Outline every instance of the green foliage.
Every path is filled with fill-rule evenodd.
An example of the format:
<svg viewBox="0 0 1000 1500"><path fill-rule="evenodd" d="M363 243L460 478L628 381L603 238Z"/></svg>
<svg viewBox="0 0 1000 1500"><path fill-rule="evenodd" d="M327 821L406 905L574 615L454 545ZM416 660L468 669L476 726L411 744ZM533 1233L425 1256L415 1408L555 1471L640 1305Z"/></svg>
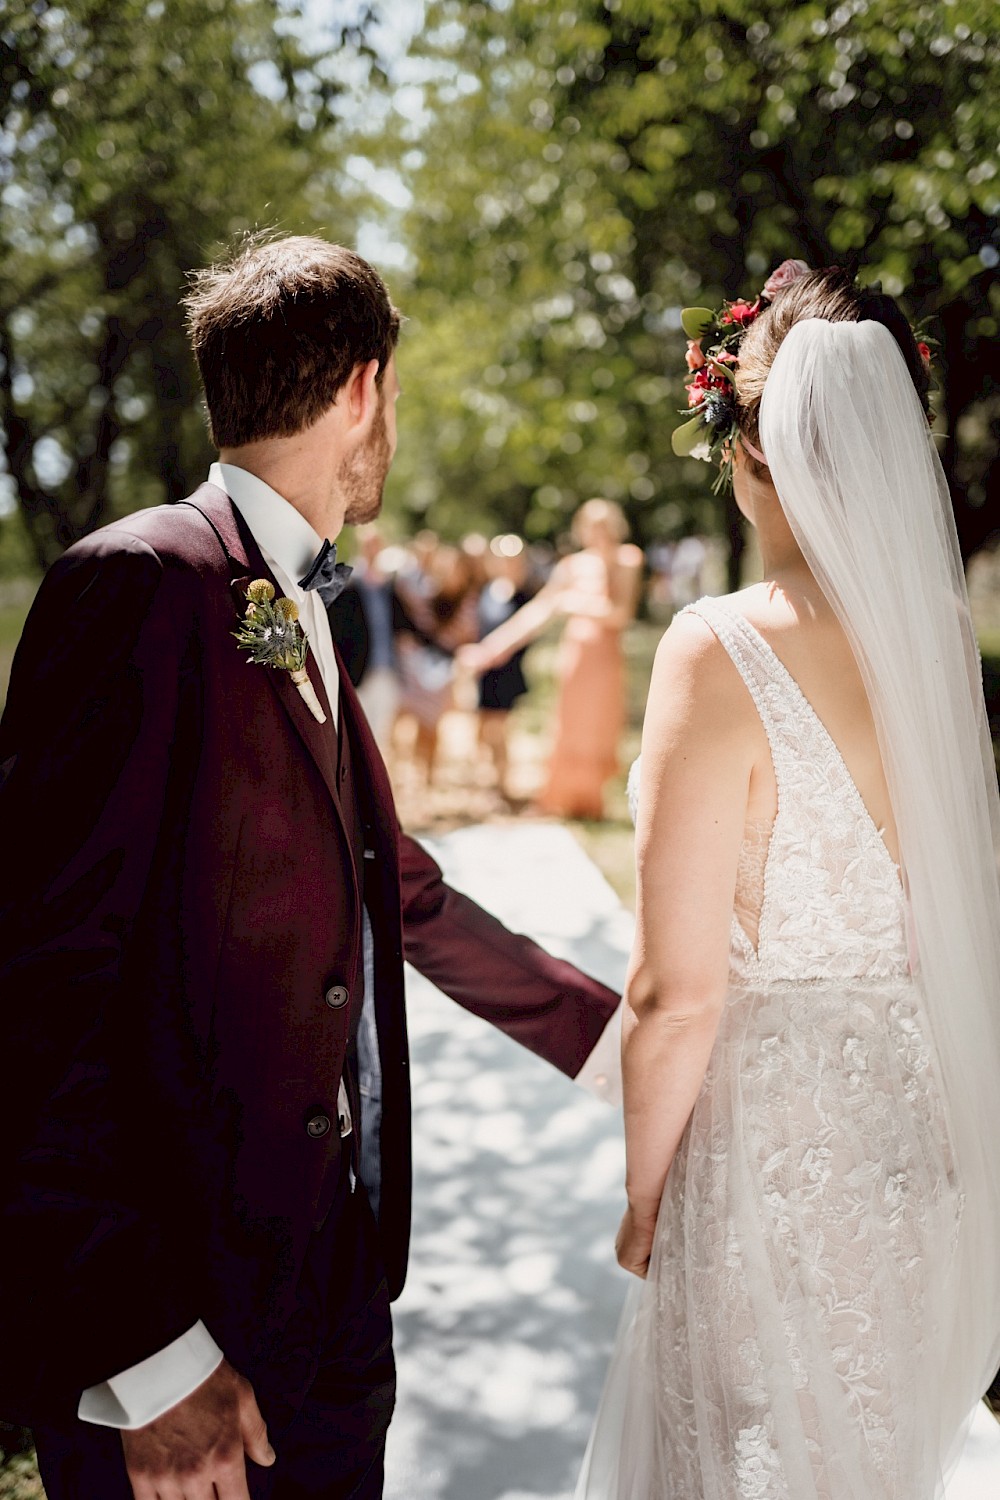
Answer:
<svg viewBox="0 0 1000 1500"><path fill-rule="evenodd" d="M120 513L182 493L203 475L209 451L179 304L187 273L234 237L263 223L288 229L330 222L340 200L331 182L331 124L338 91L322 59L306 55L290 24L292 13L274 0L37 0L31 6L0 0L0 115L5 149L0 164L0 406L8 464L39 565L85 531ZM336 233L349 239L352 224L337 220Z"/></svg>
<svg viewBox="0 0 1000 1500"><path fill-rule="evenodd" d="M8 514L0 515L0 595L2 595L3 580L23 578L37 574L37 562L23 516L19 509L13 509Z"/></svg>
<svg viewBox="0 0 1000 1500"><path fill-rule="evenodd" d="M863 276L902 296L913 319L934 315L940 330L944 383L945 456L967 552L995 530L1000 502L995 456L1000 410L992 364L1000 301L994 268L998 262L1000 59L991 0L939 4L867 0L787 5L774 0L511 0L505 5L432 0L415 51L425 72L426 123L397 116L396 136L382 131L382 149L405 168L414 203L400 227L414 264L404 303L413 320L402 352L408 403L395 493L412 514L450 528L489 516L535 535L558 532L577 503L596 490L626 500L641 536L721 523L702 467L671 456L670 435L683 402L682 305L754 293L783 258L861 263Z"/></svg>
<svg viewBox="0 0 1000 1500"><path fill-rule="evenodd" d="M32 1434L26 1429L0 1420L0 1500L45 1500L32 1445ZM6 683L0 674L0 701Z"/></svg>
<svg viewBox="0 0 1000 1500"><path fill-rule="evenodd" d="M33 1452L20 1452L6 1457L0 1448L0 1500L45 1500L45 1494L38 1471L36 1460Z"/></svg>
<svg viewBox="0 0 1000 1500"><path fill-rule="evenodd" d="M941 347L943 452L967 553L997 528L1000 407L992 364L998 327L1000 60L991 0L800 0L428 0L426 20L404 64L415 83L396 93L373 53L365 8L350 35L307 49L293 0L0 0L0 424L22 529L0 522L0 570L26 537L38 567L86 530L130 509L182 493L202 477L209 450L178 304L188 270L258 223L353 238L362 202L342 166L352 153L400 173L413 198L408 211L385 219L409 257L393 288L411 319L402 343L401 444L389 500L411 523L556 536L590 493L626 501L640 539L728 527L738 564L739 520L730 502L713 497L705 467L672 451L671 436L685 407L682 307L755 292L780 259L853 260L903 298L913 319L933 316ZM343 40L372 63L353 130L340 117Z"/></svg>

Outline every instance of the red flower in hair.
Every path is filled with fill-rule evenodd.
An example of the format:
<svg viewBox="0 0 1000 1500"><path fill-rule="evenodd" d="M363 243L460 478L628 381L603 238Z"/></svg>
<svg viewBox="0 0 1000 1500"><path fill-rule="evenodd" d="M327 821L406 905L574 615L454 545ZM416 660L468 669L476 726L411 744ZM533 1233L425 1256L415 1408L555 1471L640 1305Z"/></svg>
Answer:
<svg viewBox="0 0 1000 1500"><path fill-rule="evenodd" d="M734 302L722 316L721 320L722 324L736 324L745 327L755 319L760 310L760 299L751 304L744 301Z"/></svg>
<svg viewBox="0 0 1000 1500"><path fill-rule="evenodd" d="M727 381L714 373L707 365L697 371L693 378L687 385L689 407L694 407L701 403L708 391L714 389L726 389Z"/></svg>
<svg viewBox="0 0 1000 1500"><path fill-rule="evenodd" d="M922 360L926 365L930 365L932 356L930 347L925 342L917 342L917 349Z"/></svg>

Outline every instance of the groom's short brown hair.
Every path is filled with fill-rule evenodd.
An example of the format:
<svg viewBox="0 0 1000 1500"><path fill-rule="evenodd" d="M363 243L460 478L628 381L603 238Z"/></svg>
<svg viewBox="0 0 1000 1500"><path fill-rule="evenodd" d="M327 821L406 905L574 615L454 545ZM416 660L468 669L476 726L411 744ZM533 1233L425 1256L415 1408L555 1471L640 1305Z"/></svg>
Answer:
<svg viewBox="0 0 1000 1500"><path fill-rule="evenodd" d="M398 339L400 316L376 270L354 252L316 237L296 236L281 238L251 238L227 259L194 274L185 301L188 329L203 384L213 440L217 448L234 447L272 437L291 436L309 427L329 408L357 365L379 360L381 380Z"/></svg>

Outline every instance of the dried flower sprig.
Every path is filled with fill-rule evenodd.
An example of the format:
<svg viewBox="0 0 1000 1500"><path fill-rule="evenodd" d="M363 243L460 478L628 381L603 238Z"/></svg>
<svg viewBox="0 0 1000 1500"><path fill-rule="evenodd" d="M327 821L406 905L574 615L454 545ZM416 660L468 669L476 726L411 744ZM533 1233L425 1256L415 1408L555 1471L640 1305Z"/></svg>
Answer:
<svg viewBox="0 0 1000 1500"><path fill-rule="evenodd" d="M233 633L239 645L249 653L248 664L256 664L288 672L299 693L317 722L326 723L326 717L306 669L309 648L308 641L298 621L298 608L294 601L285 597L275 598L275 589L268 579L252 581L247 588L248 605L240 628Z"/></svg>

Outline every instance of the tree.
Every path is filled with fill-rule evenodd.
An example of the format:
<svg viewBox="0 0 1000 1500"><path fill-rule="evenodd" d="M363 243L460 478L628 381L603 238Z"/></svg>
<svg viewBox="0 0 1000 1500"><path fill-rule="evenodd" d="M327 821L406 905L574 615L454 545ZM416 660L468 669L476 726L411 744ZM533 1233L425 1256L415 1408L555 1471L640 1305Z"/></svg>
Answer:
<svg viewBox="0 0 1000 1500"><path fill-rule="evenodd" d="M988 0L960 0L944 5L869 0L785 5L776 0L512 0L504 5L433 0L417 49L434 74L425 91L431 118L420 134L402 124L413 204L402 228L415 260L410 299L418 326L422 444L406 475L412 496L434 516L449 514L447 495L480 492L508 518L538 532L557 530L578 500L597 487L629 499L641 535L705 522L705 471L671 457L668 440L682 402L679 305L754 291L781 258L860 263L862 276L903 297L914 318L934 317L941 344L943 451L966 555L997 532L1000 515L996 453L1000 408L992 361L1000 311L996 140L1000 123L1000 54ZM726 516L738 562L739 532L731 505Z"/></svg>
<svg viewBox="0 0 1000 1500"><path fill-rule="evenodd" d="M351 235L335 183L331 133L339 87L323 56L305 51L292 12L272 0L36 0L29 6L0 0L0 65L3 156L0 162L0 412L7 467L36 559L43 568L69 543L114 515L185 492L204 472L209 450L179 304L188 271L238 234L261 224L291 228L325 222L340 207L339 235Z"/></svg>

